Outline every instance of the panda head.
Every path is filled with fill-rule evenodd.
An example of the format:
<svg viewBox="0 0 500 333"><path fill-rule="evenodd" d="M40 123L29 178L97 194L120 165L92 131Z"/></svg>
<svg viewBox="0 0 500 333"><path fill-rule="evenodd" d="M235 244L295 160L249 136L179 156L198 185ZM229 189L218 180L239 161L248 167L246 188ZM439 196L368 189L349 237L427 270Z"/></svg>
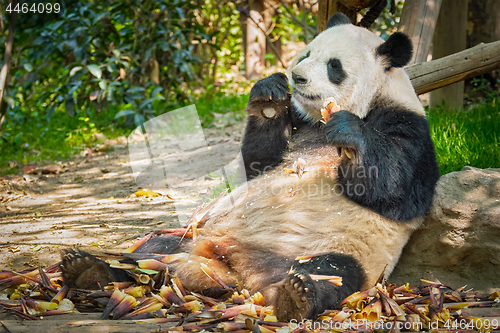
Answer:
<svg viewBox="0 0 500 333"><path fill-rule="evenodd" d="M326 99L333 97L341 109L347 110L362 118L366 116L374 103L404 107L423 114L423 109L412 87L409 79L402 67L408 63L412 56L412 44L409 38L401 33L394 33L385 41L378 36L364 28L353 25L345 15L338 13L329 18L327 29L320 34L300 52L293 61L288 70L288 75L292 88L292 101L300 113L310 120L317 121L322 119L320 111Z"/></svg>

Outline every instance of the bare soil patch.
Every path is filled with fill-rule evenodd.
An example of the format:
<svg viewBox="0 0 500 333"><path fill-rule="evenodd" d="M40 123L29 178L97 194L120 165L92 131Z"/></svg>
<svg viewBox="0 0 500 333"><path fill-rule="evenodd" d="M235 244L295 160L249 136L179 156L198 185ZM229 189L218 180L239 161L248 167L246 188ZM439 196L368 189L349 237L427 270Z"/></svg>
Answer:
<svg viewBox="0 0 500 333"><path fill-rule="evenodd" d="M180 182L178 187L159 188L153 189L164 195L156 197L138 197L133 193L143 188L136 182L129 158L129 150L126 146L115 145L113 151L89 154L85 157L79 156L55 165L26 168L23 175L0 177L0 270L22 270L32 266L47 266L59 262L59 250L68 247L77 247L92 253L101 253L107 250L117 252L128 247L147 232L158 229L181 226L179 216L189 214L192 206L201 202L215 182L211 176L198 177L206 168L206 162L203 157L207 147L197 148L185 154L186 168L189 172L184 175L185 182ZM229 146L232 150L232 156L242 139L244 126L241 122L222 129L204 129L206 140L212 149L223 148L219 156L222 161ZM178 211L186 206L185 212ZM192 191L188 190L196 183ZM181 155L178 160L184 160Z"/></svg>

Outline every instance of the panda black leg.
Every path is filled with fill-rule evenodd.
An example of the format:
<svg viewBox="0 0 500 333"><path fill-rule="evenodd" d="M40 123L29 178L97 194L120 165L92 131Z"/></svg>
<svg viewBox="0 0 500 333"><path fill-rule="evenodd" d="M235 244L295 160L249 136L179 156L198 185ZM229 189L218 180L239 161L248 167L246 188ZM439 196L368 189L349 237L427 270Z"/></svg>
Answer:
<svg viewBox="0 0 500 333"><path fill-rule="evenodd" d="M343 299L362 288L365 281L365 276L361 267L353 257L336 253L330 253L317 256L302 262L297 261L292 267L292 271L280 285L275 302L275 313L279 321L289 321L293 319L300 320L308 318L313 319L326 310L331 309L335 309ZM332 276L331 275L342 277L342 287L325 280L313 280L314 275Z"/></svg>
<svg viewBox="0 0 500 333"><path fill-rule="evenodd" d="M95 290L105 286L112 282L132 281L132 278L128 276L124 270L113 268L105 262L86 252L74 250L64 250L61 255L62 259L60 267L65 285L75 288ZM174 253L182 251L182 246L187 242L180 237L168 235L160 235L149 240L138 248L134 253L145 253L168 254Z"/></svg>
<svg viewBox="0 0 500 333"><path fill-rule="evenodd" d="M246 109L248 113L248 121L241 149L248 180L255 177L276 166L281 162L283 154L287 146L291 128L292 119L290 110L291 106L288 82L285 74L279 73L275 73L269 77L258 81L251 90L248 105Z"/></svg>
<svg viewBox="0 0 500 333"><path fill-rule="evenodd" d="M134 251L136 253L141 253L164 254L171 254L176 253L183 252L182 247L189 242L187 239L178 236L166 235L159 235L150 239Z"/></svg>

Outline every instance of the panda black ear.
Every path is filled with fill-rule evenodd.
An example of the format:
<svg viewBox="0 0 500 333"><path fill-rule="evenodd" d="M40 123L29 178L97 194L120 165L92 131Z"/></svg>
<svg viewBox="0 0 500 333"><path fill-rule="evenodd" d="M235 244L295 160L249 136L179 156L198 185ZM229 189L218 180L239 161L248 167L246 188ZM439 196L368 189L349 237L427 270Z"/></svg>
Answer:
<svg viewBox="0 0 500 333"><path fill-rule="evenodd" d="M409 37L403 33L399 32L395 32L382 44L376 49L376 55L386 57L388 64L387 70L393 67L402 67L406 65L412 58L413 46L411 41Z"/></svg>
<svg viewBox="0 0 500 333"><path fill-rule="evenodd" d="M338 12L333 15L330 18L327 22L326 29L330 28L334 26L342 25L347 24L351 24L351 22L347 16L342 13Z"/></svg>

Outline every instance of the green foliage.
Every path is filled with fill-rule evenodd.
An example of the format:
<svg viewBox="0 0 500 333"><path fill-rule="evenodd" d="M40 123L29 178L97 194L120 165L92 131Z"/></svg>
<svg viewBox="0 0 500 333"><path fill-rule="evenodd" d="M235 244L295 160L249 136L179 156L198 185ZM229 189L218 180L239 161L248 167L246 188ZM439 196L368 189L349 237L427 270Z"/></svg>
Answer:
<svg viewBox="0 0 500 333"><path fill-rule="evenodd" d="M431 132L435 147L438 161L441 169L441 174L445 174L453 171L458 171L467 165L480 168L500 168L500 109L497 100L496 103L489 103L467 110L456 111L452 110L446 111L442 109L428 110L428 116Z"/></svg>
<svg viewBox="0 0 500 333"><path fill-rule="evenodd" d="M471 79L470 82L466 82L466 86L468 83L472 89L469 92L466 97L466 103L475 103L480 102L491 103L495 103L496 99L500 98L500 79L490 74L486 75L482 75Z"/></svg>
<svg viewBox="0 0 500 333"><path fill-rule="evenodd" d="M124 128L132 128L155 116L184 105L195 103L201 111L204 127L221 121L212 114L244 109L245 96L236 96L226 99L222 98L216 78L218 74L239 65L242 59L241 32L236 5L228 0L131 0L126 2L109 0L97 1L87 0L81 1L68 0L60 2L62 10L58 13L33 13L18 15L9 84L0 120L5 114L5 120L0 126L0 170L10 161L17 160L21 163L66 157L75 152L74 148L92 144L93 131L122 133ZM10 14L3 10L5 27L9 27ZM6 40L8 29L0 31L0 39ZM240 114L222 119L230 121L241 118ZM0 43L0 53L5 53L4 43ZM38 1L27 0L29 7Z"/></svg>
<svg viewBox="0 0 500 333"><path fill-rule="evenodd" d="M390 11L390 4L389 2L380 15L371 26L371 30L373 30L379 33L381 38L385 40L394 32L395 32L399 22L402 10L404 3L405 2L401 0L397 0L395 3L395 12L393 15ZM365 9L360 12L363 16L369 10Z"/></svg>
<svg viewBox="0 0 500 333"><path fill-rule="evenodd" d="M15 41L30 40L22 47L25 51L23 60L34 69L23 82L25 88L33 90L38 104L45 105L49 120L54 109L61 105L65 106L68 115L72 116L82 110L93 108L99 112L104 110L109 102L116 104L128 103L135 114L127 114L137 126L154 113L152 105L158 99L177 100L187 99L194 80L194 66L202 61L191 52L193 40L210 44L213 36L206 35L204 27L195 20L196 4L186 0L168 1L145 1L136 0L125 2L103 1L96 2L82 1L72 3L60 16L38 27L22 29ZM13 84L19 83L20 76L14 76Z"/></svg>
<svg viewBox="0 0 500 333"><path fill-rule="evenodd" d="M277 11L278 15L276 15L271 18L274 27L273 31L274 37L273 39L280 38L284 46L290 41L308 41L312 40L316 31L316 17L311 10L302 11L297 4L290 2L287 7L280 5ZM304 26L303 25L305 20L308 27L308 38L306 39ZM304 20L304 13L306 17Z"/></svg>

